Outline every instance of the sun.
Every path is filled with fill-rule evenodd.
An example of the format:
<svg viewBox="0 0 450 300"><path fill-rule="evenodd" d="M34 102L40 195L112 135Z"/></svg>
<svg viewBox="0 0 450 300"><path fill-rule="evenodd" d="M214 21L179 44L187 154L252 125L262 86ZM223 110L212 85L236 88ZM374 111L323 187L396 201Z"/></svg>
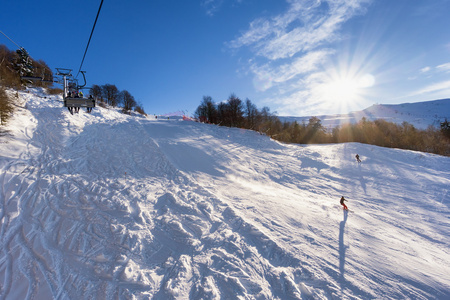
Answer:
<svg viewBox="0 0 450 300"><path fill-rule="evenodd" d="M344 110L348 109L358 102L364 99L368 89L375 85L375 77L371 74L367 73L362 75L346 75L334 74L334 76L329 76L323 83L321 87L322 93L322 100L328 103L339 105Z"/></svg>
<svg viewBox="0 0 450 300"><path fill-rule="evenodd" d="M342 79L335 80L329 83L325 86L327 98L333 99L331 101L342 102L354 101L358 94L358 85L356 80L349 78L340 78Z"/></svg>

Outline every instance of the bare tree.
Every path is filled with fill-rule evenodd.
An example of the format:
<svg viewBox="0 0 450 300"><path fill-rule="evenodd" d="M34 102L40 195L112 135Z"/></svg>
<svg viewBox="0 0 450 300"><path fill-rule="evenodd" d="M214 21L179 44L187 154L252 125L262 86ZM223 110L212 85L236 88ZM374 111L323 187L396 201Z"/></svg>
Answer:
<svg viewBox="0 0 450 300"><path fill-rule="evenodd" d="M247 123L247 128L252 129L254 129L257 121L258 111L256 107L257 106L253 104L250 99L247 98L245 104L245 115Z"/></svg>
<svg viewBox="0 0 450 300"><path fill-rule="evenodd" d="M134 111L143 115L145 116L148 114L146 114L142 104L140 101L137 101L137 103L134 108Z"/></svg>
<svg viewBox="0 0 450 300"><path fill-rule="evenodd" d="M93 84L89 91L89 94L93 96L94 98L99 100L103 102L104 101L102 92L102 88L100 86Z"/></svg>
<svg viewBox="0 0 450 300"><path fill-rule="evenodd" d="M118 105L119 99L119 91L117 87L115 85L111 84L106 84L101 86L102 90L102 93L103 97L107 103L108 104L114 107L115 107Z"/></svg>
<svg viewBox="0 0 450 300"><path fill-rule="evenodd" d="M228 109L230 124L230 126L235 127L241 127L243 123L244 118L243 117L244 113L242 100L238 98L235 94L231 94L228 100Z"/></svg>
<svg viewBox="0 0 450 300"><path fill-rule="evenodd" d="M123 110L128 113L134 108L137 104L134 97L126 90L123 90L120 94L120 99L123 106Z"/></svg>
<svg viewBox="0 0 450 300"><path fill-rule="evenodd" d="M203 96L203 100L202 102L196 110L195 113L196 118L202 121L215 124L216 122L217 124L217 116L218 114L216 106L212 100L213 99L209 96Z"/></svg>

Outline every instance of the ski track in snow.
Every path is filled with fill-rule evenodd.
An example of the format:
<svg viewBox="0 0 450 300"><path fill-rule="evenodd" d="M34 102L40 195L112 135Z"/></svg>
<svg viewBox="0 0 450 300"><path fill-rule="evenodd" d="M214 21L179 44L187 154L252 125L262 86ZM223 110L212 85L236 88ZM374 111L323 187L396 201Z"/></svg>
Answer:
<svg viewBox="0 0 450 300"><path fill-rule="evenodd" d="M417 299L445 299L450 297L450 276L448 187L450 183L450 159L434 155L356 144L305 146L280 144L254 132L189 122L150 119L122 115L116 111L97 108L90 114L69 115L57 97L38 97L32 93L20 93L27 109L19 110L21 123L15 125L15 143L2 143L0 186L1 190L0 223L1 252L0 261L0 299L342 299L408 298ZM343 212L339 204L341 194L348 198L351 212ZM363 164L354 163L355 152L363 158Z"/></svg>

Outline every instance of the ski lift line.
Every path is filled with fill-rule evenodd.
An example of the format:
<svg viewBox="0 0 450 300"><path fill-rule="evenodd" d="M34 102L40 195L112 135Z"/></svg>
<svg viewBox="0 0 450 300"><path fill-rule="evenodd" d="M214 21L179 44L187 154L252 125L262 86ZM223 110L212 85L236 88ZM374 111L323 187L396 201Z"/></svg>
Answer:
<svg viewBox="0 0 450 300"><path fill-rule="evenodd" d="M24 48L22 47L16 43L4 33L1 31L0 32L1 33L14 44L20 49Z"/></svg>
<svg viewBox="0 0 450 300"><path fill-rule="evenodd" d="M101 1L97 15L92 29L91 32L86 48L83 57L82 62L81 62L79 70L76 76L77 78L81 70L89 45L95 28L102 6L103 2L103 0L101 0Z"/></svg>

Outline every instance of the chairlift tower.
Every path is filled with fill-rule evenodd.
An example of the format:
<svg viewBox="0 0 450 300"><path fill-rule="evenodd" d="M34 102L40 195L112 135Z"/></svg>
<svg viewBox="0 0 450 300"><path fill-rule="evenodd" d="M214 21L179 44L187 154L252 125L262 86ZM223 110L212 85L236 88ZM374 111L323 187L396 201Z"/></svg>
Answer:
<svg viewBox="0 0 450 300"><path fill-rule="evenodd" d="M68 88L68 78L71 78L72 76L71 72L73 71L71 69L57 68L56 68L58 77L59 76L62 76L62 81L64 94L64 100L67 96Z"/></svg>

